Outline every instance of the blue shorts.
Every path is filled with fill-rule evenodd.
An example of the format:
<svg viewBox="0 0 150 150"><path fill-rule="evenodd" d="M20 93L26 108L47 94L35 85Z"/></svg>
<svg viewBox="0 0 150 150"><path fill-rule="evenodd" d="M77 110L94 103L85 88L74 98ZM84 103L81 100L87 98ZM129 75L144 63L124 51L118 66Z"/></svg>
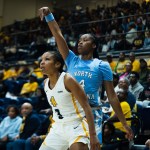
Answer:
<svg viewBox="0 0 150 150"><path fill-rule="evenodd" d="M93 116L94 114L94 119L95 127L98 139L99 139L100 144L102 144L102 110L100 109L95 109L93 110L92 108Z"/></svg>

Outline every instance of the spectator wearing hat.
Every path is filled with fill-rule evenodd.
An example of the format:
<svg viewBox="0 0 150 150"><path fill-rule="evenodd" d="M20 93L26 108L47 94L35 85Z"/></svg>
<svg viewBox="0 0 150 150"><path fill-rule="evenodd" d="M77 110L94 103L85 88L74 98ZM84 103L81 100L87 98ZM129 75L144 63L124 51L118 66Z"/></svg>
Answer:
<svg viewBox="0 0 150 150"><path fill-rule="evenodd" d="M130 62L131 60L132 66L132 71L139 72L140 70L140 63L135 57L135 53L134 52L130 52L129 57Z"/></svg>
<svg viewBox="0 0 150 150"><path fill-rule="evenodd" d="M106 56L106 58L113 72L115 69L116 63L113 59L113 55L111 53L107 53Z"/></svg>
<svg viewBox="0 0 150 150"><path fill-rule="evenodd" d="M140 58L140 69L139 76L140 76L139 81L144 87L147 82L147 79L150 72L150 70L148 68L146 60L142 58L141 60Z"/></svg>
<svg viewBox="0 0 150 150"><path fill-rule="evenodd" d="M130 83L129 87L129 91L135 96L136 100L138 100L140 95L143 91L144 87L139 83L139 74L136 72L132 71L129 77Z"/></svg>

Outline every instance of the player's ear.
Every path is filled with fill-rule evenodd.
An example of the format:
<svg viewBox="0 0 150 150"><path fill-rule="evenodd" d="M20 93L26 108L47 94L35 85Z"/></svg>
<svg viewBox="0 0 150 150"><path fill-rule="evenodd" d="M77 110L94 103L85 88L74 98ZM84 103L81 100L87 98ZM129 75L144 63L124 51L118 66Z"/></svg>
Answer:
<svg viewBox="0 0 150 150"><path fill-rule="evenodd" d="M59 69L61 67L61 63L60 62L56 62L55 65L55 67Z"/></svg>

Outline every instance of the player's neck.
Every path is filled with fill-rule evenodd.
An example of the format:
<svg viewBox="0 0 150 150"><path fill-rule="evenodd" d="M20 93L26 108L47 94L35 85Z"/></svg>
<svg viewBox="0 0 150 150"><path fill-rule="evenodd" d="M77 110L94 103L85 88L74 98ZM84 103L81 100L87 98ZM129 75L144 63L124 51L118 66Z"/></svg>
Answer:
<svg viewBox="0 0 150 150"><path fill-rule="evenodd" d="M93 58L93 56L89 54L87 55L82 55L81 58L83 60L92 60Z"/></svg>
<svg viewBox="0 0 150 150"><path fill-rule="evenodd" d="M50 83L49 81L49 86L52 90L54 88L60 76L60 73L55 74L51 75L49 77Z"/></svg>

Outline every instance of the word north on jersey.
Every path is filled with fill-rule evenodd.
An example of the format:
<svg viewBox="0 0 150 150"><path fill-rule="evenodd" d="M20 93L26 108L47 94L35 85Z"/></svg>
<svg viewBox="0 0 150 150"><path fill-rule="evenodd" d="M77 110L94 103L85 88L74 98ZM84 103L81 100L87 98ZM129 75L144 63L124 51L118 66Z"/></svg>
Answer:
<svg viewBox="0 0 150 150"><path fill-rule="evenodd" d="M92 74L90 72L84 71L76 71L75 73L74 71L74 76L84 76L90 78L92 78Z"/></svg>

